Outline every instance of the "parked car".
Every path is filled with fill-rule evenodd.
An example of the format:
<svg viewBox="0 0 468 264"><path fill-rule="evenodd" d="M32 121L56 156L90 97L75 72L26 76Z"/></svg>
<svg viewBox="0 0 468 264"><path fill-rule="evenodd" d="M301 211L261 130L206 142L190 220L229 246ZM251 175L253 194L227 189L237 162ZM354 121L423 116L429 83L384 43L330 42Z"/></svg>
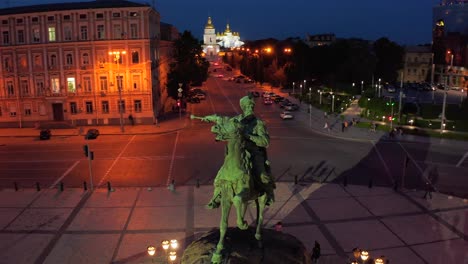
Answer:
<svg viewBox="0 0 468 264"><path fill-rule="evenodd" d="M285 98L287 99L285 99L281 102L279 104L280 108L283 108L287 105L291 103L289 99Z"/></svg>
<svg viewBox="0 0 468 264"><path fill-rule="evenodd" d="M190 97L188 100L189 103L200 103L200 99L197 97Z"/></svg>
<svg viewBox="0 0 468 264"><path fill-rule="evenodd" d="M299 109L299 106L297 104L289 103L283 107L285 108L283 109L290 111L294 111Z"/></svg>
<svg viewBox="0 0 468 264"><path fill-rule="evenodd" d="M294 117L291 112L285 111L281 113L280 116L283 120L289 119L293 119Z"/></svg>
<svg viewBox="0 0 468 264"><path fill-rule="evenodd" d="M270 105L274 102L269 98L268 97L264 99L264 104L266 105Z"/></svg>
<svg viewBox="0 0 468 264"><path fill-rule="evenodd" d="M456 86L452 86L451 88L450 86L450 90L460 91L463 89L460 87Z"/></svg>
<svg viewBox="0 0 468 264"><path fill-rule="evenodd" d="M281 96L276 96L278 97L274 98L274 102L277 103L279 103L285 100L285 98Z"/></svg>
<svg viewBox="0 0 468 264"><path fill-rule="evenodd" d="M40 132L39 139L42 140L49 140L51 137L51 131L48 129L42 129Z"/></svg>
<svg viewBox="0 0 468 264"><path fill-rule="evenodd" d="M85 137L85 139L96 139L99 135L100 134L98 129L89 129L86 134Z"/></svg>
<svg viewBox="0 0 468 264"><path fill-rule="evenodd" d="M206 96L205 95L201 93L198 93L193 96L194 97L195 97L201 100L205 100L206 98Z"/></svg>

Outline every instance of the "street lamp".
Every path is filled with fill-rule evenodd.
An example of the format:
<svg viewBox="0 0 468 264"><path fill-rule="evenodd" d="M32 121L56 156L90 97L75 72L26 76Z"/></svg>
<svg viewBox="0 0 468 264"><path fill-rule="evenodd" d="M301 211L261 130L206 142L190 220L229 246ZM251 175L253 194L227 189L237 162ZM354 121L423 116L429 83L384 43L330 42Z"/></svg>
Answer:
<svg viewBox="0 0 468 264"><path fill-rule="evenodd" d="M378 96L380 99L381 95L381 78L379 78L378 81Z"/></svg>
<svg viewBox="0 0 468 264"><path fill-rule="evenodd" d="M118 65L117 72L117 86L119 94L119 103L120 121L120 125L121 131L123 134L124 130L123 110L122 91L122 80L120 76L120 67L121 55L125 55L126 53L125 49L122 51L111 51L110 50L109 55L114 56L114 60L117 64Z"/></svg>
<svg viewBox="0 0 468 264"><path fill-rule="evenodd" d="M309 125L311 128L312 124L312 113L311 98L311 92L312 88L310 86L309 89Z"/></svg>
<svg viewBox="0 0 468 264"><path fill-rule="evenodd" d="M361 95L363 95L364 91L363 87L364 83L364 81L361 81Z"/></svg>
<svg viewBox="0 0 468 264"><path fill-rule="evenodd" d="M362 250L360 254L361 260L362 258L363 263L369 258L369 254L368 251Z"/></svg>
<svg viewBox="0 0 468 264"><path fill-rule="evenodd" d="M334 100L335 96L332 92L332 113L334 113Z"/></svg>
<svg viewBox="0 0 468 264"><path fill-rule="evenodd" d="M164 240L161 242L161 246L163 250L164 253L159 256L160 258L159 262L167 263L168 259L171 263L175 261L177 258L178 241L174 239L172 240ZM156 247L155 247L151 245L147 247L147 252L150 257L151 257L153 263L154 261L153 256L156 255L157 251Z"/></svg>
<svg viewBox="0 0 468 264"><path fill-rule="evenodd" d="M293 95L295 95L295 82L293 82Z"/></svg>
<svg viewBox="0 0 468 264"><path fill-rule="evenodd" d="M319 103L321 106L322 102L322 91L320 90L318 90L319 96Z"/></svg>

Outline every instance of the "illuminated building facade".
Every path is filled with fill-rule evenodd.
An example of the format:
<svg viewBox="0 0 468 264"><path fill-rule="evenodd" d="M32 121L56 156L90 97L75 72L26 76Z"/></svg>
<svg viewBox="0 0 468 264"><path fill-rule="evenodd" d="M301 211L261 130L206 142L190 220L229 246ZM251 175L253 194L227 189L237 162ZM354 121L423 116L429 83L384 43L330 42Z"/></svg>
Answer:
<svg viewBox="0 0 468 264"><path fill-rule="evenodd" d="M331 44L336 41L336 39L335 34L329 33L330 34L325 34L311 35L307 34L305 41L308 45L308 46L312 48L312 47L323 46L327 46Z"/></svg>
<svg viewBox="0 0 468 264"><path fill-rule="evenodd" d="M430 46L410 46L405 48L404 65L403 72L404 70L403 78L403 82L418 83L425 82L429 81L431 77L432 63L432 51Z"/></svg>
<svg viewBox="0 0 468 264"><path fill-rule="evenodd" d="M240 47L245 44L243 43L245 42L240 41L240 36L238 32L232 32L230 29L229 23L228 25L227 23L225 31L221 33L218 32L216 36L219 46L223 47L224 48L236 48Z"/></svg>
<svg viewBox="0 0 468 264"><path fill-rule="evenodd" d="M120 124L120 110L124 113L125 121L131 113L136 123L152 123L160 107L159 64L160 14L150 6L123 0L107 1L99 0L92 2L50 4L9 8L0 10L0 100L0 127L31 127L38 123L57 121L75 125L110 124Z"/></svg>

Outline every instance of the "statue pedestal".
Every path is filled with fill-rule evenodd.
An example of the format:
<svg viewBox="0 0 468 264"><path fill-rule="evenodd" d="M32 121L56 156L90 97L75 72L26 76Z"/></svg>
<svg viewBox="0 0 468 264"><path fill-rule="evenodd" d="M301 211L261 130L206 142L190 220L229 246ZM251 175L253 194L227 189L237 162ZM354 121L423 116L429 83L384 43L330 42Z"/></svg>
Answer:
<svg viewBox="0 0 468 264"><path fill-rule="evenodd" d="M293 236L288 234L269 229L263 229L263 238L261 243L254 238L255 228L251 227L247 230L242 230L232 227L227 230L223 253L224 263L229 264L257 264L261 263L276 264L310 264L310 254L299 240ZM213 229L197 240L191 243L185 250L181 260L181 264L206 264L211 263L211 258L219 239L219 229Z"/></svg>

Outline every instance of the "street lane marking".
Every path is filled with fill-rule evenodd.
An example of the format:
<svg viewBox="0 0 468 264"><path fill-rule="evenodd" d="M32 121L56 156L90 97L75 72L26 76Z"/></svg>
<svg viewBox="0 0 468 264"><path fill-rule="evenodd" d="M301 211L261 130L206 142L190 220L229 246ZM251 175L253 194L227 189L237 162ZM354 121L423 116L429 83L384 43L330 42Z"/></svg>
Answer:
<svg viewBox="0 0 468 264"><path fill-rule="evenodd" d="M457 164L456 167L460 167L460 166L468 156L468 152L467 151Z"/></svg>
<svg viewBox="0 0 468 264"><path fill-rule="evenodd" d="M169 168L168 177L166 183L166 185L169 185L172 179L172 174L174 162L176 155L175 157L177 144L178 143L179 133L180 135L179 130L176 135L176 138L174 144L171 160Z"/></svg>
<svg viewBox="0 0 468 264"><path fill-rule="evenodd" d="M218 80L215 80L216 85L221 93L229 103L233 109L236 114L238 115L239 113L239 108L238 108L233 104L231 99L227 96L226 95L226 94L220 85L219 86Z"/></svg>
<svg viewBox="0 0 468 264"><path fill-rule="evenodd" d="M121 157L125 151L132 142L135 139L136 135L133 135L133 136L125 146L119 154L115 159L114 161L106 172L105 174L99 182L96 188L100 186L107 177L110 172L117 162Z"/></svg>
<svg viewBox="0 0 468 264"><path fill-rule="evenodd" d="M49 189L53 189L62 179L66 176L77 166L80 161L79 159L78 161L76 161L73 165L68 168L68 170L63 173L49 188Z"/></svg>
<svg viewBox="0 0 468 264"><path fill-rule="evenodd" d="M371 140L371 142L374 148L375 149L378 156L384 167L386 173L393 185L394 183L395 185L395 180L392 176L390 171L386 163L377 147L374 141Z"/></svg>

